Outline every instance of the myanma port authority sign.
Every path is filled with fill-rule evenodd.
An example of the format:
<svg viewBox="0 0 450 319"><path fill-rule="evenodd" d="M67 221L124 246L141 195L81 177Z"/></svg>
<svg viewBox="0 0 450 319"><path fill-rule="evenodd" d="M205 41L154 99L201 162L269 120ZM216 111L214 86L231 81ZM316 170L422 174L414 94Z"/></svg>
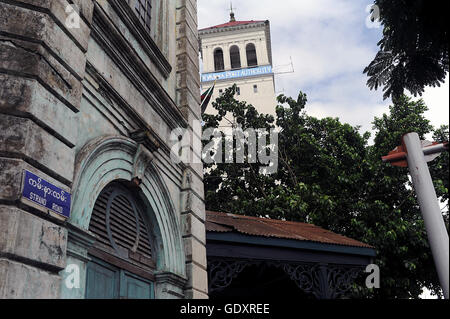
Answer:
<svg viewBox="0 0 450 319"><path fill-rule="evenodd" d="M31 202L49 210L65 218L70 218L71 194L56 186L36 175L24 169L24 179L23 184L22 197Z"/></svg>
<svg viewBox="0 0 450 319"><path fill-rule="evenodd" d="M227 71L222 72L210 73L206 73L202 74L201 78L202 82L209 82L217 80L225 80L239 78L271 74L273 73L272 66L267 64L266 66L262 66L258 67Z"/></svg>

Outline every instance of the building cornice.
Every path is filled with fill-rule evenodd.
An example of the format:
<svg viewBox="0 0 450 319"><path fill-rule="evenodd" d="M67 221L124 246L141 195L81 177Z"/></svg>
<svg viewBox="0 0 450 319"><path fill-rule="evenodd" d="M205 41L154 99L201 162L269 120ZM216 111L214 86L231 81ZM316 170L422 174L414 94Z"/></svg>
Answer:
<svg viewBox="0 0 450 319"><path fill-rule="evenodd" d="M257 22L246 24L233 26L229 26L218 28L211 28L207 29L199 30L199 37L201 37L204 35L215 34L217 33L230 32L242 30L260 28L264 28L268 24L268 20L266 21L261 22Z"/></svg>

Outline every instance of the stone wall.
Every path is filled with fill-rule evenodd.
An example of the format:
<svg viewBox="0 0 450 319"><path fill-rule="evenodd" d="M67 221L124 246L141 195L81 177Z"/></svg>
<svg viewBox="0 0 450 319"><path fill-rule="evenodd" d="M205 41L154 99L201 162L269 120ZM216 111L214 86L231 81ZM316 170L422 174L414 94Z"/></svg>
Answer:
<svg viewBox="0 0 450 319"><path fill-rule="evenodd" d="M0 298L60 298L60 278L58 274L66 265L67 228L62 223L37 207L21 201L22 173L26 169L70 193L73 179L75 155L74 147L77 143L76 118L80 105L88 44L93 4L91 0L75 1L82 5L80 27L75 29L65 27L67 1L39 0L0 1L0 205Z"/></svg>
<svg viewBox="0 0 450 319"><path fill-rule="evenodd" d="M206 249L204 192L203 183L203 167L201 163L201 155L191 147L192 161L185 170L183 176L182 199L181 203L182 225L184 244L186 255L186 268L188 276L188 282L185 290L187 298L208 298ZM194 139L194 134L199 138L196 128L201 120L200 99L199 89L200 85L199 69L197 21L197 0L177 0L177 102L189 125L190 136Z"/></svg>
<svg viewBox="0 0 450 319"><path fill-rule="evenodd" d="M90 192L103 186L84 183L83 174L90 158L102 141L121 140L124 146L111 154L120 155L127 164L141 145L153 154L152 166L157 174L147 178L162 186L167 210L162 215L170 219L171 233L162 235L172 237L174 251L186 251L182 259L175 256L157 273L156 296L163 298L207 298L207 287L202 164L174 164L170 158L170 134L173 129L183 127L193 131L194 120L200 120L196 0L170 0L159 3L154 24L158 26L156 42L143 29L124 0L78 0L70 2L80 6L80 28L71 28L66 25L68 0L0 0L0 298L83 298L86 264L90 260L87 251L96 239L86 230L93 202L78 204L80 192ZM57 218L44 209L21 199L23 170L32 172L73 195L71 217L67 222ZM63 287L66 264L77 264L81 269L81 290L70 291Z"/></svg>

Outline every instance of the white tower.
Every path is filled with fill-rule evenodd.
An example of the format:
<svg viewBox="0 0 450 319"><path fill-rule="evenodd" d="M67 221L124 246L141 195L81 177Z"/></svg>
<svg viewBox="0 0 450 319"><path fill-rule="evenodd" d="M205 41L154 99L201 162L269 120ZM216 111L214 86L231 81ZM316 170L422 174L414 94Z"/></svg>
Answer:
<svg viewBox="0 0 450 319"><path fill-rule="evenodd" d="M276 98L275 93L274 76L272 68L272 56L270 30L270 21L236 21L232 10L229 22L199 30L200 45L203 64L203 69L201 79L203 89L210 87L217 80L212 100L216 99L227 88L236 83L238 89L236 99L252 104L260 113L275 115ZM213 113L211 104L205 112Z"/></svg>

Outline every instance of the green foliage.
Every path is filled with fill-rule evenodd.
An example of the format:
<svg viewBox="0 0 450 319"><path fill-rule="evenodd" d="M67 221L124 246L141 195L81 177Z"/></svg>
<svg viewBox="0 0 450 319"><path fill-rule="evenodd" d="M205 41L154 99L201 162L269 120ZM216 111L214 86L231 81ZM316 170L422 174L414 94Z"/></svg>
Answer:
<svg viewBox="0 0 450 319"><path fill-rule="evenodd" d="M383 28L383 37L378 44L380 49L375 58L364 71L369 77L368 86L372 89L384 87L384 98L393 97L394 99L401 96L406 89L416 96L422 94L426 86L438 86L443 83L449 70L449 65L447 15L445 8L445 2L441 0L432 1L416 0L374 0L379 9L380 17Z"/></svg>
<svg viewBox="0 0 450 319"><path fill-rule="evenodd" d="M342 123L336 118L319 119L309 116L306 112L307 96L301 92L296 100L285 96L279 96L276 111L276 120L271 116L259 114L254 107L234 99L236 87L232 86L212 104L219 114L203 116L207 127L218 127L226 118L231 122L239 123L244 128L273 128L275 123L280 130L279 139L279 166L277 172L271 175L262 175L258 173L260 163L228 164L218 163L205 166L206 207L210 210L312 223L330 230L367 243L375 247L377 251L376 263L381 268L381 288L370 292L364 287L359 287L356 292L358 297L391 298L418 298L424 286L438 293L438 282L419 207L407 174L407 169L395 167L382 163L381 157L396 147L405 133L416 131L422 138L427 134L432 133L433 129L423 115L427 109L422 100L414 101L404 96L399 97L390 108L390 112L374 120L374 145L368 145L370 133L360 134L359 128ZM441 199L448 199L448 152L429 165ZM434 131L435 140L448 140L448 126ZM448 211L443 214L448 224Z"/></svg>
<svg viewBox="0 0 450 319"><path fill-rule="evenodd" d="M449 198L449 175L442 174L442 172L449 172L449 153L445 152L432 163L434 164L430 167L430 171L434 181L436 189L437 196L441 198L442 203L448 202ZM433 136L433 140L439 142L449 141L449 127L446 125L444 125L439 128L435 130ZM448 203L447 205L447 212L448 210Z"/></svg>

